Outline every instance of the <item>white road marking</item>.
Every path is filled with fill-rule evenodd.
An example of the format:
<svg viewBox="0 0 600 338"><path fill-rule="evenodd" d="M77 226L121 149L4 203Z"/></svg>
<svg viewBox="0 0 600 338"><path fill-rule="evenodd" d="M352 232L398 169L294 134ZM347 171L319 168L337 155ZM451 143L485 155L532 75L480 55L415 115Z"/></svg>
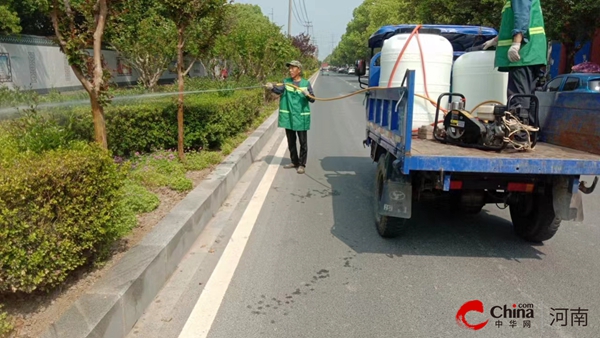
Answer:
<svg viewBox="0 0 600 338"><path fill-rule="evenodd" d="M228 244L187 321L178 338L198 338L207 337L235 271L237 267L252 231L277 172L282 159L285 153L287 143L284 138L276 153L237 226Z"/></svg>
<svg viewBox="0 0 600 338"><path fill-rule="evenodd" d="M178 338L206 338L212 326L245 248L278 170L287 149L287 141L283 139L277 150L273 159L259 184L230 239L228 244L210 277L203 291L180 334ZM318 73L313 78L313 87L318 77Z"/></svg>

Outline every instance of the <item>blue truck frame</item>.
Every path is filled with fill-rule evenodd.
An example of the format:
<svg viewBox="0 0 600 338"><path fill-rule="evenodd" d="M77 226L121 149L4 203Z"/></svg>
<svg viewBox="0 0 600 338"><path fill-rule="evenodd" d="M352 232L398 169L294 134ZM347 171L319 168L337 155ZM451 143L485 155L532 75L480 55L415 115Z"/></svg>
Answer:
<svg viewBox="0 0 600 338"><path fill-rule="evenodd" d="M492 152L449 145L433 140L413 139L413 129L412 121L415 96L415 70L408 70L400 87L372 90L366 93L366 139L363 145L371 147L371 158L377 163L376 223L380 236L395 237L409 224L405 221L411 218L412 203L426 190L431 190L435 196L456 193L467 195L467 210L478 212L486 203L503 203L511 207L511 215L517 234L525 239L538 242L551 238L557 230L561 220L582 220L581 192L588 194L594 191L597 180L589 187L579 179L583 175L600 175L600 155L562 146L557 140L556 133L568 133L564 126L573 126L573 119L594 122L600 112L600 96L587 96L588 104L597 108L590 110L553 113L545 119L554 122L548 129L553 131L552 137L545 135L542 128L539 142L534 150L529 152ZM600 123L597 128L588 129L586 137L596 140L600 135ZM431 178L429 189L414 178ZM387 33L382 38L393 36L386 27ZM552 116L560 116L563 120L552 119ZM496 190L502 195L496 199ZM552 216L544 215L547 210ZM494 192L490 198L489 190Z"/></svg>

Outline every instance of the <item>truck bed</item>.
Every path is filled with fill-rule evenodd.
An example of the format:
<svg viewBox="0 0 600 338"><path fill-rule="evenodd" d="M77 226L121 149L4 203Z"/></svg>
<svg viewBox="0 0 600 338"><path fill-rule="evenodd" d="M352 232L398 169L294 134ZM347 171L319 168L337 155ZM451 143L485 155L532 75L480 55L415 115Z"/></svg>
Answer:
<svg viewBox="0 0 600 338"><path fill-rule="evenodd" d="M489 151L444 144L436 140L413 139L413 107L415 96L415 70L407 70L402 86L373 91L368 94L366 111L367 123L367 145L370 139L398 159L394 164L406 176L412 171L432 171L480 173L553 175L600 175L600 155L591 153L596 147L578 147L596 144L600 131L597 127L597 97L587 99L580 97L574 98L563 105L564 109L550 112L540 136L543 140L551 143L538 142L533 150L523 152L507 149L501 152ZM581 150L557 145L574 145ZM564 121L576 121L577 123L564 123ZM595 127L582 128L589 125ZM582 105L583 100L588 103Z"/></svg>
<svg viewBox="0 0 600 338"><path fill-rule="evenodd" d="M462 172L482 172L505 173L538 174L562 174L593 175L600 174L600 155L593 154L545 143L539 142L533 150L523 152L510 149L506 149L501 152L489 151L446 144L441 143L435 140L425 140L412 138L410 153L406 155L405 169L412 170L427 170L436 171L440 170Z"/></svg>

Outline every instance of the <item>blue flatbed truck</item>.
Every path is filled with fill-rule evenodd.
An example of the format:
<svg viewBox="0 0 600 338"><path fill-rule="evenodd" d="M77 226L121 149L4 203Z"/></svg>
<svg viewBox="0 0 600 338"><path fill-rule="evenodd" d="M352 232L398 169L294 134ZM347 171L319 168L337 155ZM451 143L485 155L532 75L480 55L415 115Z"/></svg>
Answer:
<svg viewBox="0 0 600 338"><path fill-rule="evenodd" d="M411 225L410 221L413 204L439 200L446 201L465 213L479 213L485 204L500 204L508 206L515 232L520 237L531 242L542 242L553 237L557 231L562 220L582 220L583 210L581 200L583 194L591 194L596 186L597 176L591 186L580 180L583 175L600 175L600 153L578 150L560 144L573 144L572 138L579 138L585 142L596 143L591 147L596 150L600 136L600 96L592 94L577 98L578 108L569 110L568 105L560 106L550 110L540 131L539 140L532 151L488 151L443 143L435 139L413 138L412 118L415 93L415 71L407 69L402 86L366 92L366 138L364 145L370 147L371 158L377 163L375 186L375 222L378 233L383 237L396 237ZM403 25L394 27L384 27L370 38L369 44L372 49L381 45L383 40L414 26ZM376 86L378 79L372 62L369 86ZM453 38L457 30L451 26L445 26L439 31L442 35L449 30ZM364 72L364 60L358 62L359 76Z"/></svg>

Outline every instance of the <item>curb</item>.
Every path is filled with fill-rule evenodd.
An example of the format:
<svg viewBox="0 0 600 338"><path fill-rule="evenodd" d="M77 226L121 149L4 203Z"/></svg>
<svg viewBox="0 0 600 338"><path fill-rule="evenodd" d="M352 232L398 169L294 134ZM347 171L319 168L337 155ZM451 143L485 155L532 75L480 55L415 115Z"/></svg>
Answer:
<svg viewBox="0 0 600 338"><path fill-rule="evenodd" d="M94 337L119 338L127 336L131 329L173 273L185 254L220 207L231 191L254 161L277 128L277 110L233 152L202 182L174 207L138 245L132 248L86 293L79 298L42 336L43 338Z"/></svg>

